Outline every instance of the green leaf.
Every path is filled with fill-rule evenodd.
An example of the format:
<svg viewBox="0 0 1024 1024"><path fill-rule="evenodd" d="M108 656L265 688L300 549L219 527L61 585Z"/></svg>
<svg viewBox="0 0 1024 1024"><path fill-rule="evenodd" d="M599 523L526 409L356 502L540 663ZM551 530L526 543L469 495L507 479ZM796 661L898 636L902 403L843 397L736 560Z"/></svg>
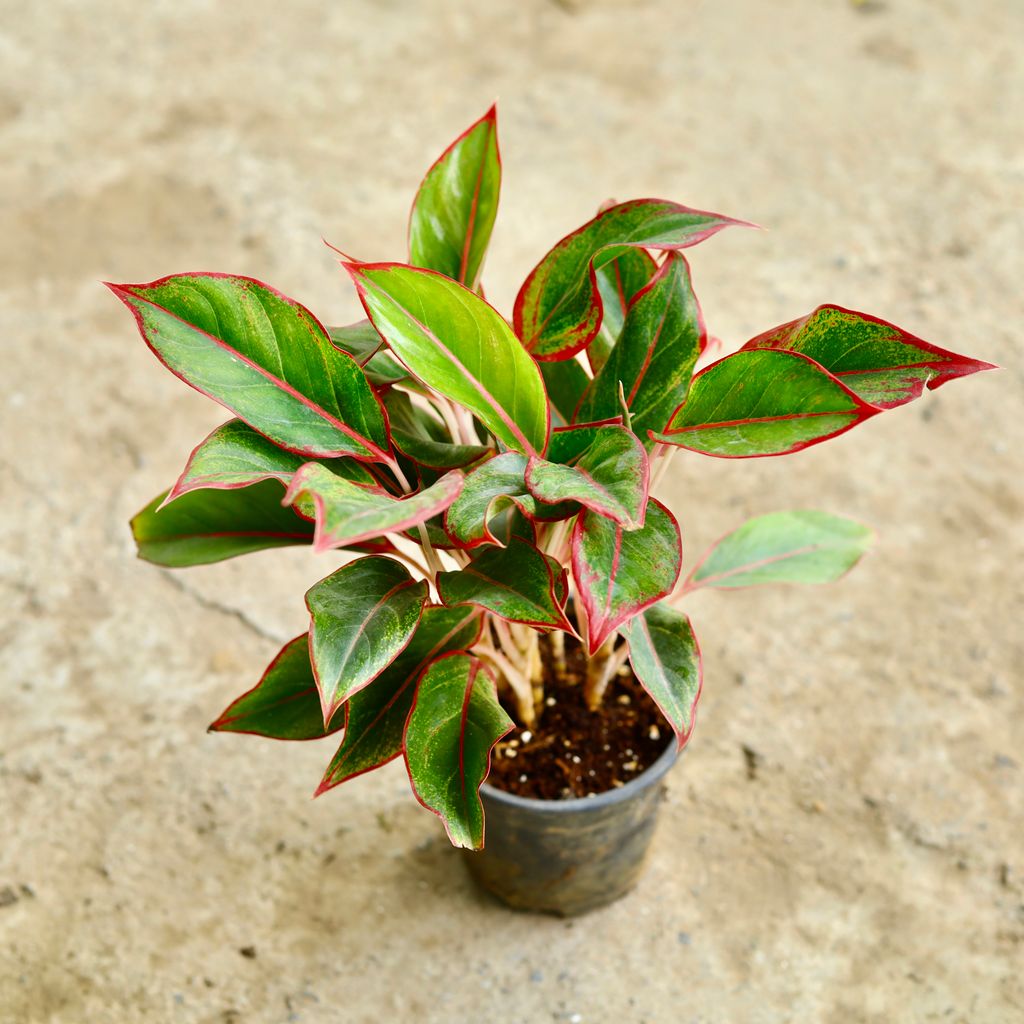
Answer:
<svg viewBox="0 0 1024 1024"><path fill-rule="evenodd" d="M701 242L723 228L743 222L661 200L641 199L615 205L560 241L531 272L516 298L513 324L526 349L540 360L565 360L586 347L598 333L602 318L602 305L596 275L599 270L633 247L675 251Z"/></svg>
<svg viewBox="0 0 1024 1024"><path fill-rule="evenodd" d="M691 286L688 268L683 256L669 252L666 261L645 289L636 295L626 317L620 336L607 361L590 386L576 414L579 420L597 420L616 415L620 410L620 382L629 409L633 433L646 440L649 431L661 431L686 397L695 364L706 337L699 307Z"/></svg>
<svg viewBox="0 0 1024 1024"><path fill-rule="evenodd" d="M249 486L264 479L275 479L286 485L296 471L307 461L304 457L278 447L240 420L233 419L218 427L194 449L184 470L166 498L168 503L190 491L202 488L230 489ZM351 459L333 459L326 463L332 472L357 482L375 484L375 478L363 464Z"/></svg>
<svg viewBox="0 0 1024 1024"><path fill-rule="evenodd" d="M629 659L637 678L673 727L680 750L685 745L693 729L697 704L702 686L702 663L700 649L688 617L660 602L632 618L621 630L629 645Z"/></svg>
<svg viewBox="0 0 1024 1024"><path fill-rule="evenodd" d="M561 584L551 564L542 552L522 538L513 537L506 548L488 548L462 569L437 574L437 586L441 599L446 605L475 604L507 620L542 628L555 628L572 631L560 603Z"/></svg>
<svg viewBox="0 0 1024 1024"><path fill-rule="evenodd" d="M501 315L477 295L440 274L397 264L345 264L357 287L364 306L376 329L384 336L393 352L426 385L466 407L498 438L511 449L529 454L541 454L546 446L549 429L549 411L543 381L536 364L523 349Z"/></svg>
<svg viewBox="0 0 1024 1024"><path fill-rule="evenodd" d="M949 380L996 367L991 364L957 354L926 342L881 319L834 305L822 305L804 317L768 331L747 343L742 350L770 349L797 352L816 361L864 400L880 408L891 409L920 397L925 387L935 389Z"/></svg>
<svg viewBox="0 0 1024 1024"><path fill-rule="evenodd" d="M597 270L597 284L603 307L603 312L600 330L587 348L587 357L595 374L600 371L620 336L628 309L633 300L650 282L658 268L652 257L644 249L628 249L621 256Z"/></svg>
<svg viewBox="0 0 1024 1024"><path fill-rule="evenodd" d="M306 604L311 616L310 643L314 670L325 724L329 724L337 709L354 693L366 686L394 661L412 638L428 595L428 586L425 580L415 581L404 566L389 558L371 556L350 562L315 585L306 594Z"/></svg>
<svg viewBox="0 0 1024 1024"><path fill-rule="evenodd" d="M277 444L308 456L351 456L366 460L387 461L389 457L383 413L364 374L352 358L332 345L323 327L307 309L256 280L218 274L188 274L169 277L148 284L108 286L134 313L141 333L153 352L176 376L221 404Z"/></svg>
<svg viewBox="0 0 1024 1024"><path fill-rule="evenodd" d="M168 495L160 494L130 521L140 558L158 565L176 567L211 563L262 549L312 543L314 533L313 525L281 505L282 485L274 480L267 480L241 490L197 490L182 495L169 505L161 508Z"/></svg>
<svg viewBox="0 0 1024 1024"><path fill-rule="evenodd" d="M409 224L410 264L440 272L472 289L476 287L497 211L501 178L501 167L497 141L496 108L492 106L488 112L454 141L427 172L414 201Z"/></svg>
<svg viewBox="0 0 1024 1024"><path fill-rule="evenodd" d="M373 385L384 386L400 383L406 385L414 381L408 372L387 350L386 343L369 320L364 319L350 325L327 328L331 342L338 348L347 353L362 367L367 378Z"/></svg>
<svg viewBox="0 0 1024 1024"><path fill-rule="evenodd" d="M632 531L643 525L649 486L649 462L644 446L629 430L621 426L604 426L597 429L589 446L567 466L531 457L526 473L526 483L532 495L542 502L575 501Z"/></svg>
<svg viewBox="0 0 1024 1024"><path fill-rule="evenodd" d="M460 547L471 548L483 544L503 544L502 535L492 529L493 521L511 507L515 507L530 520L557 520L573 514L574 508L561 505L543 505L529 493L524 479L529 459L517 452L505 452L490 459L467 474L462 491L445 513L445 528L448 534Z"/></svg>
<svg viewBox="0 0 1024 1024"><path fill-rule="evenodd" d="M309 652L308 634L303 634L284 646L255 687L234 701L208 729L215 731L242 733L283 740L304 740L321 738L341 729L341 720L325 729Z"/></svg>
<svg viewBox="0 0 1024 1024"><path fill-rule="evenodd" d="M460 493L464 476L457 470L448 473L433 485L402 499L396 498L382 488L362 485L339 477L319 463L307 463L294 475L284 500L303 509L311 508L316 522L314 549L320 551L354 544L392 532L400 532L443 512Z"/></svg>
<svg viewBox="0 0 1024 1024"><path fill-rule="evenodd" d="M452 845L479 850L484 844L484 818L478 790L488 773L493 746L515 726L498 702L494 684L479 660L469 654L457 651L445 655L433 662L420 679L405 733L405 759L415 795L423 805L441 818Z"/></svg>
<svg viewBox="0 0 1024 1024"><path fill-rule="evenodd" d="M581 515L574 526L571 543L573 574L578 594L587 613L589 650L592 655L619 626L672 591L678 579L681 567L681 544L678 524L666 507L652 497L649 502L644 526L640 530L626 531L609 520L588 510Z"/></svg>
<svg viewBox="0 0 1024 1024"><path fill-rule="evenodd" d="M558 428L572 423L575 411L590 384L591 379L582 365L575 358L556 362L544 362L539 364L551 405L553 427Z"/></svg>
<svg viewBox="0 0 1024 1024"><path fill-rule="evenodd" d="M873 541L873 530L851 519L815 510L792 510L772 513L754 518L720 540L704 556L688 578L685 589L692 590L700 587L737 588L766 583L827 583L838 579L856 564Z"/></svg>
<svg viewBox="0 0 1024 1024"><path fill-rule="evenodd" d="M457 444L453 442L449 433L443 423L424 409L413 404L409 396L402 391L393 390L384 399L389 419L390 430L393 442L400 451L418 464L439 469L462 468L494 452L489 446Z"/></svg>
<svg viewBox="0 0 1024 1024"><path fill-rule="evenodd" d="M818 364L795 352L763 351L740 351L713 364L694 376L688 399L673 415L665 432L651 434L656 440L717 457L743 458L791 453L836 436L880 411L864 402Z"/></svg>
<svg viewBox="0 0 1024 1024"><path fill-rule="evenodd" d="M343 740L332 760L317 791L318 795L351 778L381 766L400 754L403 746L403 734L416 691L415 684L426 667L440 655L452 650L472 648L479 637L482 626L482 616L477 608L447 608L431 606L425 608L412 640L391 665L367 687L352 695L344 707L345 731ZM320 714L318 701L315 711Z"/></svg>

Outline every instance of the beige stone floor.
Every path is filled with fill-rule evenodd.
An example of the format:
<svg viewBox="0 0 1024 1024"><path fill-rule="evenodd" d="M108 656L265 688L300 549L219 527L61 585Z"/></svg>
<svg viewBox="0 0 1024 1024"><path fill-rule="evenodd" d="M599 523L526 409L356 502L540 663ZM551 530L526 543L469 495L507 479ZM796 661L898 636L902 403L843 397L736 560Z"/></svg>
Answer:
<svg viewBox="0 0 1024 1024"><path fill-rule="evenodd" d="M1024 1020L1024 751L1021 618L1022 146L1024 6L1017 0L726 0L242 2L0 2L0 520L0 644L0 1022L572 1022L941 1022L995 1024ZM727 462L681 455L663 494L682 519L688 556L750 514L798 504L849 512L879 527L879 547L849 579L830 589L707 594L691 607L706 655L706 690L695 739L674 774L646 880L628 900L577 922L511 915L475 894L435 820L415 805L397 764L311 802L328 749L205 734L204 727L303 623L302 589L326 571L324 560L294 549L173 575L136 561L125 520L176 474L189 450L224 414L161 370L99 279L138 281L181 270L216 269L260 276L337 323L357 308L321 237L365 259L401 257L408 200L429 160L498 96L506 187L487 277L489 296L505 309L538 255L607 198L658 195L760 222L770 231L725 233L692 253L710 329L730 346L827 300L874 312L934 341L1002 364L1006 369L958 384L790 459Z"/></svg>

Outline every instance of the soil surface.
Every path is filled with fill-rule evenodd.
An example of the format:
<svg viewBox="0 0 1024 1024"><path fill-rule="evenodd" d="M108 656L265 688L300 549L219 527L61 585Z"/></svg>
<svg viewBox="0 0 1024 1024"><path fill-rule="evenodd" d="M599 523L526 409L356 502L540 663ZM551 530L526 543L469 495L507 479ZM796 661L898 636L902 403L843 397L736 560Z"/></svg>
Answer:
<svg viewBox="0 0 1024 1024"><path fill-rule="evenodd" d="M519 726L496 746L488 784L521 796L545 800L567 799L598 794L619 787L639 775L659 758L672 738L671 727L627 665L612 680L598 709L589 709L582 693L588 664L579 641L567 636L565 641L564 670L557 670L549 638L541 639L545 701L535 724L529 729Z"/></svg>
<svg viewBox="0 0 1024 1024"><path fill-rule="evenodd" d="M244 3L0 2L0 373L0 693L0 1021L4 1024L362 1024L375 1021L630 1024L1015 1024L1024 1018L1024 644L1022 586L1024 177L1019 122L1024 85L1024 6L1016 0L772 0L539 0ZM878 547L835 587L697 593L685 603L704 651L704 691L692 740L670 774L645 879L628 898L575 923L508 913L477 893L435 819L414 801L400 761L310 800L334 747L205 733L206 726L307 623L301 594L338 562L296 547L177 573L136 562L126 520L178 475L191 449L227 414L161 369L101 280L144 281L189 269L251 274L304 302L327 324L355 321L361 308L322 237L364 261L403 257L409 203L424 168L498 97L504 171L503 203L484 275L488 298L508 314L520 281L553 242L588 219L604 199L658 196L760 223L770 231L730 229L687 252L709 330L726 351L827 301L871 312L936 343L1003 365L789 458L728 461L680 452L658 494L681 520L686 572L708 544L752 515L794 506L849 513L878 528Z"/></svg>

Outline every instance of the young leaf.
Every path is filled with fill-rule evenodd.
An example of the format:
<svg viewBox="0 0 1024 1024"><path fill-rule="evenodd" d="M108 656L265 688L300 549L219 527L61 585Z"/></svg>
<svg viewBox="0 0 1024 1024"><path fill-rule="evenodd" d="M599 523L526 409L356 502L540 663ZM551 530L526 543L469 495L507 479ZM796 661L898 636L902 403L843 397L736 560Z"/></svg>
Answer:
<svg viewBox="0 0 1024 1024"><path fill-rule="evenodd" d="M649 431L662 429L674 411L685 400L696 361L704 345L706 335L699 307L691 286L687 263L681 254L669 253L664 264L646 287L633 299L617 342L604 366L591 384L576 413L578 420L598 420L619 413L620 381L630 412L631 428L638 437L646 439Z"/></svg>
<svg viewBox="0 0 1024 1024"><path fill-rule="evenodd" d="M874 540L871 529L851 519L815 510L790 510L755 517L723 538L705 554L688 578L684 589L691 590L701 587L736 588L766 583L827 583L838 579L856 564Z"/></svg>
<svg viewBox="0 0 1024 1024"><path fill-rule="evenodd" d="M575 358L554 362L544 362L539 364L551 406L553 426L557 429L572 423L574 413L578 406L590 383L591 379L582 365Z"/></svg>
<svg viewBox="0 0 1024 1024"><path fill-rule="evenodd" d="M647 609L633 618L621 631L629 645L629 659L637 678L673 727L680 750L685 745L692 731L696 709L702 686L702 662L699 646L687 616L661 603Z"/></svg>
<svg viewBox="0 0 1024 1024"><path fill-rule="evenodd" d="M294 475L284 498L285 504L295 504L301 508L312 508L316 523L313 547L318 551L355 544L391 532L399 532L423 522L444 511L461 492L464 476L457 470L449 472L433 485L405 498L397 499L382 488L362 485L339 477L319 463L307 463Z"/></svg>
<svg viewBox="0 0 1024 1024"><path fill-rule="evenodd" d="M315 585L306 594L306 604L311 616L310 649L325 724L329 725L337 709L354 693L366 686L391 664L409 642L417 626L428 592L426 580L415 581L404 566L389 558L371 556L350 562Z"/></svg>
<svg viewBox="0 0 1024 1024"><path fill-rule="evenodd" d="M364 374L352 358L332 345L323 327L307 309L256 280L218 274L185 274L137 285L107 285L134 313L141 334L154 353L176 376L221 404L277 444L306 455L328 457L349 455L362 460L388 461L388 449L383 413Z"/></svg>
<svg viewBox="0 0 1024 1024"><path fill-rule="evenodd" d="M210 727L210 731L236 732L283 740L304 740L321 738L341 729L341 719L325 729L318 693L310 659L308 635L303 634L287 644L277 655L255 687L234 701Z"/></svg>
<svg viewBox="0 0 1024 1024"><path fill-rule="evenodd" d="M586 347L600 330L603 306L597 283L596 272L634 246L659 250L676 250L697 244L727 226L743 224L732 219L657 199L642 199L614 205L559 242L531 272L517 296L514 309L514 326L525 347L539 360L565 360Z"/></svg>
<svg viewBox="0 0 1024 1024"><path fill-rule="evenodd" d="M622 417L618 416L595 422L579 423L553 430L546 456L548 461L560 464L569 464L578 459L597 438L603 429L610 426L622 427Z"/></svg>
<svg viewBox="0 0 1024 1024"><path fill-rule="evenodd" d="M687 401L674 413L665 432L650 434L658 441L726 459L788 454L838 435L880 411L866 403L815 362L797 353L766 350L737 352L720 360L694 376Z"/></svg>
<svg viewBox="0 0 1024 1024"><path fill-rule="evenodd" d="M603 312L600 330L587 348L587 357L595 374L600 371L620 336L625 320L627 311L635 296L648 285L658 268L653 258L643 249L628 249L621 256L597 270L597 284L603 307Z"/></svg>
<svg viewBox="0 0 1024 1024"><path fill-rule="evenodd" d="M397 264L345 264L355 283L367 314L399 360L429 387L466 407L507 447L530 455L543 453L549 432L549 409L540 370L521 346L501 315L476 294L438 273Z"/></svg>
<svg viewBox="0 0 1024 1024"><path fill-rule="evenodd" d="M488 112L454 141L427 172L414 201L409 224L410 264L440 272L473 290L476 286L497 211L501 177L501 167L496 128L496 108L492 106Z"/></svg>
<svg viewBox="0 0 1024 1024"><path fill-rule="evenodd" d="M455 443L442 423L425 410L414 405L408 395L401 391L393 390L383 399L388 413L391 437L396 447L405 455L420 465L438 469L448 469L465 467L494 452L493 448L480 445L468 445Z"/></svg>
<svg viewBox="0 0 1024 1024"><path fill-rule="evenodd" d="M996 367L991 364L966 357L930 344L881 319L834 305L821 305L807 316L775 328L749 341L742 350L770 349L797 352L816 361L864 400L883 409L895 408L921 396L925 387L934 390L949 380Z"/></svg>
<svg viewBox="0 0 1024 1024"><path fill-rule="evenodd" d="M438 573L437 586L441 599L446 605L475 604L507 620L540 628L555 628L572 631L558 598L561 584L545 555L525 540L513 536L506 548L488 548L461 570Z"/></svg>
<svg viewBox="0 0 1024 1024"><path fill-rule="evenodd" d="M491 528L492 522L510 507L515 507L530 520L557 520L573 514L573 508L558 505L544 506L529 493L524 479L529 459L517 452L505 452L476 467L468 474L462 492L445 512L445 530L459 547L470 548L486 543L502 545L502 537Z"/></svg>
<svg viewBox="0 0 1024 1024"><path fill-rule="evenodd" d="M352 695L344 707L345 731L343 741L331 761L316 794L320 794L349 779L381 766L401 754L404 731L415 693L415 684L423 670L440 655L448 651L471 648L479 637L482 626L482 616L477 608L446 608L431 606L425 608L412 640L390 666L367 687ZM315 711L320 716L318 701Z"/></svg>
<svg viewBox="0 0 1024 1024"><path fill-rule="evenodd" d="M162 508L168 494L160 494L130 521L140 558L158 565L180 567L211 563L262 549L312 543L314 533L313 525L281 505L282 487L276 480L267 480L241 490L196 490L182 495L171 504Z"/></svg>
<svg viewBox="0 0 1024 1024"><path fill-rule="evenodd" d="M420 679L406 729L404 743L405 759L415 795L424 806L440 816L453 846L480 850L484 843L483 809L477 792L488 774L492 747L515 726L498 702L494 684L479 660L468 653L456 651L436 659Z"/></svg>
<svg viewBox="0 0 1024 1024"><path fill-rule="evenodd" d="M525 477L527 486L534 497L543 502L575 501L605 517L613 520L628 530L634 530L643 525L649 486L649 461L643 445L632 432L621 426L605 426L598 429L592 442L569 466L534 458L530 458Z"/></svg>
<svg viewBox="0 0 1024 1024"><path fill-rule="evenodd" d="M350 325L327 328L330 340L336 347L349 354L362 367L367 378L373 385L384 386L400 383L406 385L413 381L407 370L388 353L386 343L369 320L364 319Z"/></svg>
<svg viewBox="0 0 1024 1024"><path fill-rule="evenodd" d="M672 591L679 576L681 565L681 541L677 523L666 507L653 498L649 501L644 527L629 533L609 520L590 511L581 514L574 527L571 541L573 574L579 596L587 613L589 651L592 655L619 626Z"/></svg>
<svg viewBox="0 0 1024 1024"><path fill-rule="evenodd" d="M278 447L240 420L234 419L219 426L193 450L184 470L166 498L168 503L189 491L202 488L232 489L246 487L265 479L276 479L285 485L306 461L304 457ZM363 464L351 459L333 459L327 463L333 472L350 480L371 485L376 483L375 478Z"/></svg>

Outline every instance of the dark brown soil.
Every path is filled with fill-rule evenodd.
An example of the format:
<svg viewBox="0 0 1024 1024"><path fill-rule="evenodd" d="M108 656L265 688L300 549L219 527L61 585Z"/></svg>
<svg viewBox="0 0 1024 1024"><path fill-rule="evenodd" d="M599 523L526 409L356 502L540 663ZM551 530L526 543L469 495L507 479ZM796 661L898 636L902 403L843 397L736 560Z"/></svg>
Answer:
<svg viewBox="0 0 1024 1024"><path fill-rule="evenodd" d="M544 673L545 704L532 731L520 726L495 748L488 783L503 790L529 798L552 800L580 797L601 793L627 783L655 762L671 739L671 727L627 666L612 681L598 710L592 713L582 696L587 661L577 640L565 638L566 672L558 673L554 669L550 643L546 637L540 641Z"/></svg>

